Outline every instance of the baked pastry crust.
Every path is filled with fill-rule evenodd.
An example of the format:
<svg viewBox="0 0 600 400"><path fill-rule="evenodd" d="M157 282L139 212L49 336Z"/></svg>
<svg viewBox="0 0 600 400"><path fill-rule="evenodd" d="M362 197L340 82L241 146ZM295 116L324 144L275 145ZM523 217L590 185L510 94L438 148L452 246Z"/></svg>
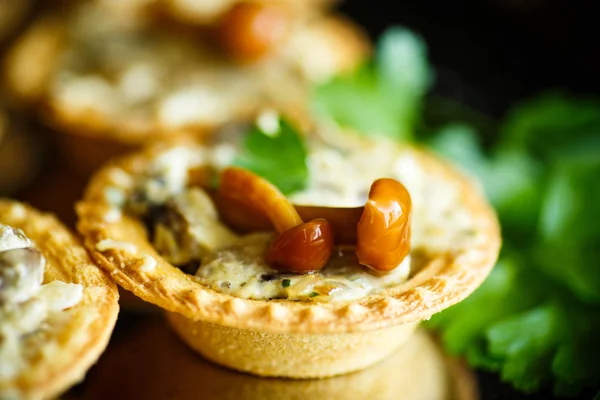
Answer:
<svg viewBox="0 0 600 400"><path fill-rule="evenodd" d="M105 349L117 319L118 309L118 294L116 285L108 276L94 264L79 240L51 215L41 213L26 205L9 200L0 199L0 223L20 229L35 243L46 259L44 283L58 280L68 283L75 283L83 286L83 294L81 300L74 306L68 310L70 320L58 329L50 330L41 347L42 351L36 352L35 357L27 360L27 366L13 379L0 381L0 398L5 395L20 398L52 398L62 393L70 386L83 379L85 373Z"/></svg>
<svg viewBox="0 0 600 400"><path fill-rule="evenodd" d="M105 189L115 183L115 177L127 173L134 179L148 167L148 163L170 146L160 145L109 163L94 176L86 190L83 201L77 204L78 226L87 247L99 264L109 272L121 286L147 301L192 320L235 328L275 333L301 333L310 334L364 332L428 319L431 315L464 299L481 284L491 270L497 258L500 246L500 230L495 214L476 185L463 175L444 162L422 150L407 148L408 152L419 160L429 172L455 184L460 189L459 200L469 212L478 233L465 240L461 247L452 252L426 254L424 267L403 284L357 300L325 303L278 300L255 300L239 298L212 290L197 283L192 276L171 265L160 256L147 239L146 229L140 221L124 213L117 221L105 217L111 213L111 205L105 196ZM96 244L106 240L128 245L99 250ZM193 142L187 142L186 146L194 146Z"/></svg>

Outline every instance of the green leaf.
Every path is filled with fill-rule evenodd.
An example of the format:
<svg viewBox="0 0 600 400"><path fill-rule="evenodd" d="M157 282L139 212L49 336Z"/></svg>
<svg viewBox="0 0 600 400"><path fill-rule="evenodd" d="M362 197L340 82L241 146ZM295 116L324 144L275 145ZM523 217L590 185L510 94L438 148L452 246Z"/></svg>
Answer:
<svg viewBox="0 0 600 400"><path fill-rule="evenodd" d="M542 172L540 165L522 150L518 149L500 149L490 156L486 156L481 147L478 134L472 127L462 124L450 124L440 129L438 133L429 140L429 145L439 154L454 162L479 180L492 204L496 207L503 221L503 227L513 233L517 241L525 240L533 234L537 226L537 220L541 203L540 182Z"/></svg>
<svg viewBox="0 0 600 400"><path fill-rule="evenodd" d="M510 110L505 118L501 128L502 146L518 146L525 148L533 154L547 160L551 159L556 154L564 153L565 148L579 142L597 141L600 134L600 101L592 98L575 97L561 92L553 92L543 94L517 104Z"/></svg>
<svg viewBox="0 0 600 400"><path fill-rule="evenodd" d="M516 314L493 325L485 332L490 354L502 360L501 373L502 378L511 382L519 389L530 392L536 390L551 377L551 361L554 354L555 348L562 338L562 318L558 309L550 305L540 306L520 314Z"/></svg>
<svg viewBox="0 0 600 400"><path fill-rule="evenodd" d="M482 337L487 328L493 323L504 317L524 310L537 302L540 296L533 287L523 287L522 278L516 259L503 257L483 285L465 300L439 314L434 315L426 324L431 327L444 327L442 337L449 351L454 354L463 354L473 343L476 347L477 338ZM480 307L483 303L486 307Z"/></svg>
<svg viewBox="0 0 600 400"><path fill-rule="evenodd" d="M393 27L384 32L379 41L375 59L357 69L353 73L335 77L331 80L316 87L313 98L317 112L345 127L350 127L363 134L378 136L385 136L403 140L411 139L420 115L421 104L424 96L431 84L433 75L428 63L425 42L412 32L400 27Z"/></svg>
<svg viewBox="0 0 600 400"><path fill-rule="evenodd" d="M284 119L278 119L274 131L270 132L273 127L262 127L255 125L250 128L244 139L241 152L232 164L247 169L266 179L281 190L285 195L303 189L308 185L309 171L307 164L307 152L304 142L295 128Z"/></svg>
<svg viewBox="0 0 600 400"><path fill-rule="evenodd" d="M489 167L488 162L482 150L477 133L471 126L463 124L448 124L440 129L428 142L429 146L439 154L459 165L469 172L478 177L483 185Z"/></svg>
<svg viewBox="0 0 600 400"><path fill-rule="evenodd" d="M500 140L487 154L481 148L478 131L472 127L454 124L443 128L429 141L437 151L458 163L480 179L491 202L497 208L503 229L504 251L499 263L486 282L466 300L433 317L427 325L441 330L444 344L451 352L465 356L471 365L499 372L502 378L523 391L531 391L552 383L557 394L575 394L584 387L600 385L600 344L597 339L600 323L600 102L559 93L535 97L513 107L502 124Z"/></svg>
<svg viewBox="0 0 600 400"><path fill-rule="evenodd" d="M556 162L549 180L539 225L539 242L536 251L536 259L543 271L569 287L571 291L583 301L600 304L600 222L600 187L599 183L600 171L600 156L593 154L586 155L580 154L576 156L571 155Z"/></svg>

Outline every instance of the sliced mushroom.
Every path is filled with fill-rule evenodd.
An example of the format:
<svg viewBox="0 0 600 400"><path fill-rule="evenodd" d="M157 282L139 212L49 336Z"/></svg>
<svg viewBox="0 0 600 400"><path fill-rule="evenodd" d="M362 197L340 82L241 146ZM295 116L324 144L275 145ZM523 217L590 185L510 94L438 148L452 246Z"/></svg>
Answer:
<svg viewBox="0 0 600 400"><path fill-rule="evenodd" d="M30 247L7 250L0 252L0 303L19 303L27 300L37 293L43 281L44 274L45 260L40 251Z"/></svg>
<svg viewBox="0 0 600 400"><path fill-rule="evenodd" d="M230 246L236 242L237 236L219 222L217 213L209 196L201 188L191 188L187 191L180 194L158 209L150 223L153 233L153 242L156 249L169 261L175 265L182 266L201 259L210 253L224 247Z"/></svg>

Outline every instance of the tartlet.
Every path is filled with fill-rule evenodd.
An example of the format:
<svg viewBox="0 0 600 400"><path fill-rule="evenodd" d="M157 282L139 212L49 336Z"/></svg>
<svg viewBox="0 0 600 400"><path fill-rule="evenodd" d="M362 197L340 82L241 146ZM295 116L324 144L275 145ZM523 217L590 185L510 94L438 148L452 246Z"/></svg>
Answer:
<svg viewBox="0 0 600 400"><path fill-rule="evenodd" d="M266 57L255 62L242 64L231 61L201 35L171 26L160 29L141 20L113 13L109 6L100 1L86 2L59 15L41 17L15 42L5 58L5 85L15 100L26 106L36 107L44 118L58 133L57 140L68 161L83 175L87 175L110 157L157 139L192 132L205 132L229 120L251 116L260 108L271 106L286 110L302 121L308 111L311 82L354 67L368 55L369 43L358 27L339 16L320 15L297 25L287 41Z"/></svg>
<svg viewBox="0 0 600 400"><path fill-rule="evenodd" d="M229 367L259 375L304 378L331 376L365 368L393 352L410 336L420 321L463 299L480 285L495 263L500 245L499 227L495 214L476 185L442 161L422 150L384 140L376 141L334 131L310 136L306 143L309 149L308 164L313 172L307 189L293 194L290 198L297 204L351 207L364 200L371 180L389 175L405 184L413 198L412 251L396 270L386 275L373 276L353 260L347 263L341 250L319 274L307 275L278 274L261 261L261 248L253 239L265 245L270 239L260 234L237 237L230 244L231 232L217 220L210 199L194 186L196 173L208 164L218 170L230 165L236 146L231 140L213 143L211 147L192 141L158 145L108 164L93 177L81 202L77 205L78 227L90 252L100 265L108 270L119 284L139 297L166 310L169 323L186 343L210 360ZM191 223L181 232L193 232L204 252L202 263L194 276L174 266L166 258L187 269L189 259L176 260L160 245L162 256L150 241L149 232L137 210L140 198L157 205L142 218L160 218L183 197L197 198L195 213L183 218L201 223ZM158 243L158 225L153 224L153 243Z"/></svg>
<svg viewBox="0 0 600 400"><path fill-rule="evenodd" d="M25 205L13 201L0 199L0 338L0 398L32 399L53 398L81 380L88 369L98 358L106 346L116 321L118 312L118 294L116 284L93 263L85 249L75 237L52 216L41 213Z"/></svg>

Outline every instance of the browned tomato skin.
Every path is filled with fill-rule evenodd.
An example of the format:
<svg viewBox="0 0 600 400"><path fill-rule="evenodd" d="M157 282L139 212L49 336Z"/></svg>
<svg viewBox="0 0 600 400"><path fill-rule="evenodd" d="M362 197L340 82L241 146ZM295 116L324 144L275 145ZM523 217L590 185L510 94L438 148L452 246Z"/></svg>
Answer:
<svg viewBox="0 0 600 400"><path fill-rule="evenodd" d="M306 273L318 271L326 265L330 258L333 250L334 240L333 230L331 225L326 219L316 219L295 227L283 233L272 243L265 256L265 261L270 265L278 270L283 272Z"/></svg>
<svg viewBox="0 0 600 400"><path fill-rule="evenodd" d="M288 30L288 17L284 10L273 5L267 5L256 2L239 2L232 7L221 20L217 29L217 36L220 43L228 54L239 61L250 62L260 59L282 42Z"/></svg>
<svg viewBox="0 0 600 400"><path fill-rule="evenodd" d="M364 208L363 214L356 228L357 235L356 252L360 263L375 270L386 272L395 269L410 252L410 225L412 209L411 197L406 189L400 182L386 178L375 181L371 187L368 200Z"/></svg>

